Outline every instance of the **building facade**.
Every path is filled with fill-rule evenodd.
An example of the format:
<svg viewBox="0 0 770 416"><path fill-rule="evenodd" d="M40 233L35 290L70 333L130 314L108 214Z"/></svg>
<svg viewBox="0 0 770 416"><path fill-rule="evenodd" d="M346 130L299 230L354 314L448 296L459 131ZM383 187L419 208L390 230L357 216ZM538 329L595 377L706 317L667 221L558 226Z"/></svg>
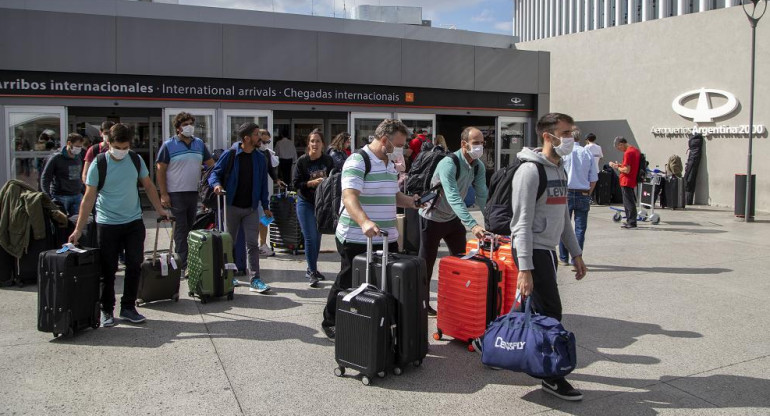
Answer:
<svg viewBox="0 0 770 416"><path fill-rule="evenodd" d="M516 44L519 49L547 51L552 55L550 109L574 116L583 133L595 132L605 155L604 163L623 158L612 146L614 136L624 136L646 154L651 166L664 169L670 155L678 155L686 162L688 155L687 139L695 129L704 134L706 139L695 192L695 203L729 207L735 207L735 174L745 174L747 170L750 96L751 30L741 6L726 8L527 42ZM764 160L770 153L767 128L770 120L770 81L764 76L770 68L770 19L766 18L757 27L753 160L752 173L756 175L756 209L770 212L770 165Z"/></svg>
<svg viewBox="0 0 770 416"><path fill-rule="evenodd" d="M514 15L513 19L514 35L519 37L522 41L530 41L647 21L735 6L740 4L740 0L514 0Z"/></svg>
<svg viewBox="0 0 770 416"><path fill-rule="evenodd" d="M174 134L171 119L182 110L196 116L197 133L212 150L231 146L237 125L251 120L272 131L275 137L293 138L299 153L303 152L308 132L320 127L329 140L340 131L352 132L354 149L364 145L382 118L399 117L414 131L445 135L451 148L458 149L460 133L465 126L480 126L488 137L484 160L490 173L507 163L522 146L534 142L534 120L548 108L549 64L548 53L513 49L517 38L411 25L122 0L0 0L0 40L0 55L0 161L0 182L16 177L36 185L41 161L51 154L40 140L43 131L52 132L57 146L62 146L69 131L96 138L100 122L110 120L128 124L134 131L133 147L152 167L159 144Z"/></svg>

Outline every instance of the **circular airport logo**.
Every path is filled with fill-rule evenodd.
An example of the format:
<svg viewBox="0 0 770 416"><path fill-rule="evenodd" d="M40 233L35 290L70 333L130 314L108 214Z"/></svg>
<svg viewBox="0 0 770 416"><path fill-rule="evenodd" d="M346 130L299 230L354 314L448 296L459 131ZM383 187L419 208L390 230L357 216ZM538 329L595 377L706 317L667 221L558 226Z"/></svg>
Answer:
<svg viewBox="0 0 770 416"><path fill-rule="evenodd" d="M521 98L517 97L512 97L510 101L514 104L520 104L523 100Z"/></svg>
<svg viewBox="0 0 770 416"><path fill-rule="evenodd" d="M672 108L676 113L697 123L709 123L714 121L714 119L728 115L735 111L738 106L738 101L734 94L722 90L702 88L700 89L687 92L680 95L673 100L672 104ZM726 103L716 108L711 108L711 97L720 96L726 98ZM695 108L684 107L686 106L682 103L694 96L698 97Z"/></svg>

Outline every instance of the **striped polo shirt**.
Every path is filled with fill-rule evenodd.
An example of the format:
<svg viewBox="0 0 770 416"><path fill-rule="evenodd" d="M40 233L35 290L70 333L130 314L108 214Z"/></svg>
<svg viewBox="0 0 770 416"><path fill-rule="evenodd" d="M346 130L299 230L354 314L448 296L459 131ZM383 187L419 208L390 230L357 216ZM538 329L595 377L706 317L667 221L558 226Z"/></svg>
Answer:
<svg viewBox="0 0 770 416"><path fill-rule="evenodd" d="M166 179L167 192L197 192L200 179L201 179L201 167L203 162L212 158L212 157L204 142L198 138L193 138L189 145L188 145L177 136L173 136L164 142L158 154L156 163L163 163L168 165Z"/></svg>
<svg viewBox="0 0 770 416"><path fill-rule="evenodd" d="M396 196L399 191L397 179L397 172L393 163L385 163L373 154L368 145L363 148L369 156L371 167L370 173L365 176L365 164L362 156L354 152L345 162L342 172L342 190L353 189L360 191L359 201L366 215L382 229L389 233L389 242L395 242L398 238L398 232L396 226ZM349 215L347 210L343 210L338 222L336 230L336 238L343 243L354 243L365 244L367 240L360 226ZM373 239L374 244L382 243L382 238L378 236Z"/></svg>

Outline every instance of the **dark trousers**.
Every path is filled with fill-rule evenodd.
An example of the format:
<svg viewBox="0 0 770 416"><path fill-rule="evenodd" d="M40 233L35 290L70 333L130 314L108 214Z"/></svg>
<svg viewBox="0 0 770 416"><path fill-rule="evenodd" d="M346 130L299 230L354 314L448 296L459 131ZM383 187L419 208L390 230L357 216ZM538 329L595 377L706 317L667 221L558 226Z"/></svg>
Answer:
<svg viewBox="0 0 770 416"><path fill-rule="evenodd" d="M115 277L118 267L118 257L121 249L125 248L125 273L123 293L121 304L121 308L134 308L137 295L141 264L143 260L145 234L145 227L142 220L137 220L129 223L116 225L97 224L97 238L101 252L102 270L101 297L102 311L112 314L115 304L115 291L114 287Z"/></svg>
<svg viewBox="0 0 770 416"><path fill-rule="evenodd" d="M458 217L448 222L437 222L420 217L421 236L420 245L418 256L426 261L429 283L432 276L439 246L442 239L446 242L451 255L464 254L467 241L465 228Z"/></svg>
<svg viewBox="0 0 770 416"><path fill-rule="evenodd" d="M175 251L180 257L182 261L181 267L185 268L187 263L188 249L187 239L191 227L195 221L197 212L198 196L198 192L170 192L169 195L171 206L170 210L175 219L174 231L173 240L174 238Z"/></svg>
<svg viewBox="0 0 770 416"><path fill-rule="evenodd" d="M328 327L335 326L336 322L336 307L337 297L340 292L351 288L352 284L352 263L354 258L358 255L366 253L366 244L346 243L342 243L335 238L338 252L341 258L341 268L330 290L326 306L323 313L324 318L321 326ZM389 252L396 253L398 250L398 242L393 242L388 245ZM382 250L382 244L374 244L372 250Z"/></svg>
<svg viewBox="0 0 770 416"><path fill-rule="evenodd" d="M556 252L551 250L534 249L532 257L534 268L532 271L532 275L534 287L530 296L532 309L542 315L550 317L562 321L562 306L557 283L557 278L556 274L558 265ZM551 383L564 378L562 377L543 379ZM518 267L518 258L514 249L513 257ZM523 311L524 307L524 301L518 308L518 311Z"/></svg>
<svg viewBox="0 0 770 416"><path fill-rule="evenodd" d="M626 220L629 225L633 226L637 226L637 213L636 192L635 188L629 187L621 187L624 207L626 216Z"/></svg>
<svg viewBox="0 0 770 416"><path fill-rule="evenodd" d="M292 171L293 159L287 159L279 158L279 176L283 182L290 185L292 182Z"/></svg>

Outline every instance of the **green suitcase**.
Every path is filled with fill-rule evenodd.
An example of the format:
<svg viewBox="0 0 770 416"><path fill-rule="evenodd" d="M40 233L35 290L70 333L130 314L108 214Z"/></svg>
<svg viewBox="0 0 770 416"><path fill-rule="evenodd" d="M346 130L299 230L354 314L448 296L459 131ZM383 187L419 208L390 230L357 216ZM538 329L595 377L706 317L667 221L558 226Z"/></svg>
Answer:
<svg viewBox="0 0 770 416"><path fill-rule="evenodd" d="M190 232L188 236L188 279L189 295L199 297L202 303L206 303L210 298L215 297L227 296L228 301L234 298L233 273L234 266L233 247L233 241L230 234L222 231L222 215L218 215L220 230L195 230ZM223 213L220 208L219 214Z"/></svg>

